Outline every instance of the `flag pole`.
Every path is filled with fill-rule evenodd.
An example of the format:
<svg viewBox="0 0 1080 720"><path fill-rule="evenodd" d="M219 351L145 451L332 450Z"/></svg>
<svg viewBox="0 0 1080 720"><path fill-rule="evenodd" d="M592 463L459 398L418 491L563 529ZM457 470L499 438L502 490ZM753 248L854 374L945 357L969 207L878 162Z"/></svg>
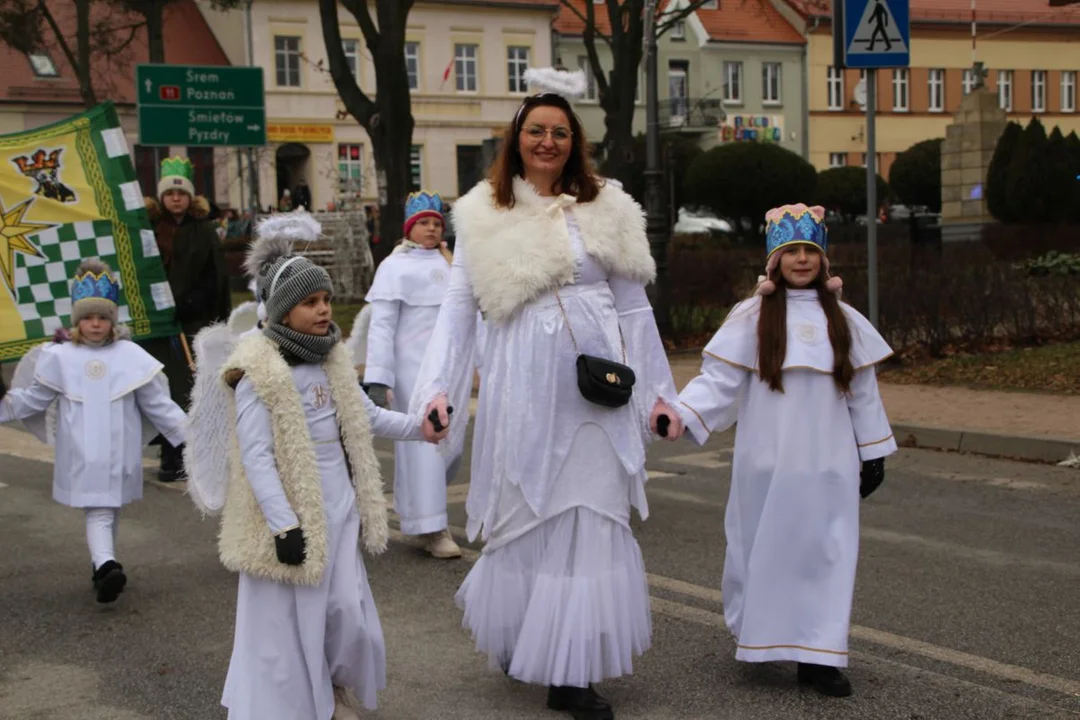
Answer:
<svg viewBox="0 0 1080 720"><path fill-rule="evenodd" d="M185 333L181 332L179 336L180 343L190 370L195 374L196 366L191 353Z"/></svg>

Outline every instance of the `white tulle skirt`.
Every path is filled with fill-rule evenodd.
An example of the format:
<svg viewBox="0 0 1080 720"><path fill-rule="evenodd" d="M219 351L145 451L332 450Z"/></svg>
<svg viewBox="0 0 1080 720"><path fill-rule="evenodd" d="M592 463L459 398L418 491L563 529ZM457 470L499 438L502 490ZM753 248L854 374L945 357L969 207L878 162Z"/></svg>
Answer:
<svg viewBox="0 0 1080 720"><path fill-rule="evenodd" d="M457 593L456 602L464 611L464 626L471 631L478 650L488 655L491 665L526 683L578 687L631 673L633 657L647 651L652 640L648 587L641 552L629 528L630 496L640 479L627 475L603 429L587 423L578 434L565 464L553 485L548 511L539 516L531 510L515 485L500 486L496 518L485 550Z"/></svg>

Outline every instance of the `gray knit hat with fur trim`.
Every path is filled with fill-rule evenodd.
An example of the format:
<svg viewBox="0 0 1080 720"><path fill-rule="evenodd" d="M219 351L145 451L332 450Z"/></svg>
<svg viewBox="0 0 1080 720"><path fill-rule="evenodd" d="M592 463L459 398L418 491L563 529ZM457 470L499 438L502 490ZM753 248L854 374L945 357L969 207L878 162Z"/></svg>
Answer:
<svg viewBox="0 0 1080 720"><path fill-rule="evenodd" d="M265 305L268 323L279 324L289 311L311 294L320 291L332 292L332 284L328 272L302 256L293 254L293 246L296 241L312 242L319 237L321 226L307 211L299 209L292 212L275 214L259 222L256 228L256 238L245 259L244 268L248 275L255 278L257 300Z"/></svg>

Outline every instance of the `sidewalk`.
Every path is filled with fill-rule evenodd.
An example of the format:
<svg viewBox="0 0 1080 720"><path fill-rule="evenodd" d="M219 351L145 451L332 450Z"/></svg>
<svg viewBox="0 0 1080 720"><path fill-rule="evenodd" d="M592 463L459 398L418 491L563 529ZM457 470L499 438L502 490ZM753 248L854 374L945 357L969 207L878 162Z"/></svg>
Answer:
<svg viewBox="0 0 1080 720"><path fill-rule="evenodd" d="M886 408L901 445L956 450L1045 462L1059 462L1069 457L1070 452L1080 453L1080 397L976 390L959 387L939 387L920 385L895 385L882 382L881 391ZM676 384L680 389L699 373L701 361L699 353L672 355L670 361Z"/></svg>

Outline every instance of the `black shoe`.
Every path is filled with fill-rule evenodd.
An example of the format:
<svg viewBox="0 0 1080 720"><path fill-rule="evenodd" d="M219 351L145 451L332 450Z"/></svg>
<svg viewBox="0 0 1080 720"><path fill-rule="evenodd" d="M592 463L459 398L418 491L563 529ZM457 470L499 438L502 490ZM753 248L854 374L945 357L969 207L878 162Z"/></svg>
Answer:
<svg viewBox="0 0 1080 720"><path fill-rule="evenodd" d="M610 704L593 689L591 685L587 688L550 686L548 695L547 706L551 710L569 712L575 720L614 720L614 715Z"/></svg>
<svg viewBox="0 0 1080 720"><path fill-rule="evenodd" d="M850 682L839 668L807 663L798 663L797 676L800 683L810 684L821 694L832 697L849 697L852 693L852 687Z"/></svg>
<svg viewBox="0 0 1080 720"><path fill-rule="evenodd" d="M96 593L96 598L99 603L110 603L115 601L119 594L123 592L127 579L122 566L113 559L103 564L93 573L93 586Z"/></svg>
<svg viewBox="0 0 1080 720"><path fill-rule="evenodd" d="M158 478L160 482L170 483L179 480L183 474L183 445L176 447L171 446L167 441L163 441L161 448L160 467L158 474Z"/></svg>

